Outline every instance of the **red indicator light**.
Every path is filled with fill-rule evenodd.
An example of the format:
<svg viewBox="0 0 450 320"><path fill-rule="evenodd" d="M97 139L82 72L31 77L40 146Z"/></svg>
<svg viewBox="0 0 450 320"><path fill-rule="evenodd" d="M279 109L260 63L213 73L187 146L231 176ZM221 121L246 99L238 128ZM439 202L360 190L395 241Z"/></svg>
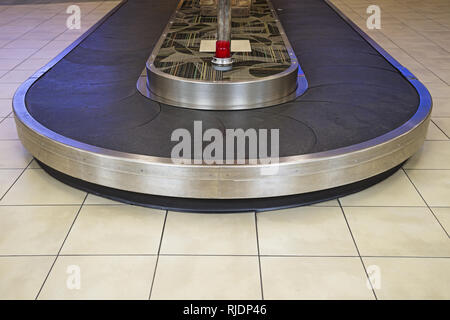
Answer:
<svg viewBox="0 0 450 320"><path fill-rule="evenodd" d="M215 57L218 58L230 58L231 56L231 41L219 40L217 41L216 42L216 53Z"/></svg>

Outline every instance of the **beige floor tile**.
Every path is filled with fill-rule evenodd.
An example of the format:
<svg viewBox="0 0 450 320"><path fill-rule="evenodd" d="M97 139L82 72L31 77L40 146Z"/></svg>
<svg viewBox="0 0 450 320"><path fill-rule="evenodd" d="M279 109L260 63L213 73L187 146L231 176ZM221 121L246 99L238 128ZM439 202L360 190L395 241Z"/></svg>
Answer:
<svg viewBox="0 0 450 320"><path fill-rule="evenodd" d="M48 42L48 40L43 40L19 39L10 42L2 48L10 48L29 49L39 49L46 45Z"/></svg>
<svg viewBox="0 0 450 320"><path fill-rule="evenodd" d="M64 50L54 49L43 50L46 48L43 48L38 51L29 58L34 59L50 59L50 60L54 58Z"/></svg>
<svg viewBox="0 0 450 320"><path fill-rule="evenodd" d="M364 258L365 266L371 265L378 266L380 273L380 289L375 289L378 299L450 299L450 259L439 258Z"/></svg>
<svg viewBox="0 0 450 320"><path fill-rule="evenodd" d="M2 32L0 34L0 39L3 40L8 40L10 41L15 40L24 35L24 32L18 31L7 31L2 28Z"/></svg>
<svg viewBox="0 0 450 320"><path fill-rule="evenodd" d="M425 141L422 147L404 166L405 169L450 169L450 141Z"/></svg>
<svg viewBox="0 0 450 320"><path fill-rule="evenodd" d="M22 83L26 81L32 74L33 76L34 71L26 70L12 70L0 78L0 83Z"/></svg>
<svg viewBox="0 0 450 320"><path fill-rule="evenodd" d="M2 32L13 34L23 34L32 30L34 28L29 26L11 25L5 25L7 26L2 26Z"/></svg>
<svg viewBox="0 0 450 320"><path fill-rule="evenodd" d="M20 141L16 140L7 140L1 141L0 139L0 168L26 168L32 159L32 157L26 150L23 146Z"/></svg>
<svg viewBox="0 0 450 320"><path fill-rule="evenodd" d="M15 70L31 70L36 71L48 63L51 59L49 58L46 58L42 59L28 59L23 62L16 67Z"/></svg>
<svg viewBox="0 0 450 320"><path fill-rule="evenodd" d="M393 48L398 49L398 46L384 35L381 33L379 33L375 35L369 34L372 39L376 41L381 47L388 51Z"/></svg>
<svg viewBox="0 0 450 320"><path fill-rule="evenodd" d="M81 211L66 241L62 250L62 254L157 254L158 252L165 215L165 211L132 206L114 206L110 205L106 206L96 206L83 206Z"/></svg>
<svg viewBox="0 0 450 320"><path fill-rule="evenodd" d="M448 118L436 118L432 120L436 123L436 124L446 135L450 137L450 117Z"/></svg>
<svg viewBox="0 0 450 320"><path fill-rule="evenodd" d="M45 40L49 41L52 40L62 33L61 31L56 31L58 30L51 31L49 30L45 32L43 31L35 30L37 31L32 31L25 34L21 35L19 39L22 40L34 40L32 41L41 40Z"/></svg>
<svg viewBox="0 0 450 320"><path fill-rule="evenodd" d="M4 46L10 42L12 41L8 40L3 39L5 40L0 39L0 48L4 47Z"/></svg>
<svg viewBox="0 0 450 320"><path fill-rule="evenodd" d="M5 205L56 205L61 204L72 205L81 204L85 197L86 193L70 187L55 179L41 169L27 169L18 180L2 200L0 204Z"/></svg>
<svg viewBox="0 0 450 320"><path fill-rule="evenodd" d="M436 216L443 227L444 227L448 234L450 234L450 208L433 208L432 210Z"/></svg>
<svg viewBox="0 0 450 320"><path fill-rule="evenodd" d="M20 26L24 26L32 28L36 27L45 20L34 17L29 17L25 16L20 19L13 21L12 21L7 25L11 26L13 25ZM20 46L5 46L5 48L23 48ZM25 47L28 48L30 47Z"/></svg>
<svg viewBox="0 0 450 320"><path fill-rule="evenodd" d="M340 207L302 207L271 212L258 213L257 217L258 225L258 232L260 251L261 255L311 255L344 256L358 255Z"/></svg>
<svg viewBox="0 0 450 320"><path fill-rule="evenodd" d="M252 255L257 254L256 230L254 213L232 214L207 214L187 213L169 212L167 218L161 249L161 253L170 254L235 254Z"/></svg>
<svg viewBox="0 0 450 320"><path fill-rule="evenodd" d="M15 125L15 120L11 118L7 118L0 122L0 140L18 140L19 138L17 134L16 123Z"/></svg>
<svg viewBox="0 0 450 320"><path fill-rule="evenodd" d="M66 27L64 22L55 23L50 21L49 21L37 26L34 30L33 28L33 32L50 32L59 33L59 34L67 30L67 27Z"/></svg>
<svg viewBox="0 0 450 320"><path fill-rule="evenodd" d="M37 161L35 160L37 159L33 159L29 166L27 167L30 169L41 169L41 167Z"/></svg>
<svg viewBox="0 0 450 320"><path fill-rule="evenodd" d="M102 197L91 194L89 194L85 202L86 205L126 205L123 203L121 203L117 201L112 200ZM38 167L40 165L36 163L38 162L35 162Z"/></svg>
<svg viewBox="0 0 450 320"><path fill-rule="evenodd" d="M411 67L409 68L415 77L416 76L419 80L419 81L425 84L434 82L439 81L439 77L429 70L424 67Z"/></svg>
<svg viewBox="0 0 450 320"><path fill-rule="evenodd" d="M23 170L21 169L4 169L0 170L0 198L4 196L4 195L13 184L15 180L19 177Z"/></svg>
<svg viewBox="0 0 450 320"><path fill-rule="evenodd" d="M433 141L434 140L449 140L442 130L432 122L431 121L427 132L426 139L427 140Z"/></svg>
<svg viewBox="0 0 450 320"><path fill-rule="evenodd" d="M365 190L342 198L340 199L342 206L425 206L423 201L403 171L399 170L395 174L383 181Z"/></svg>
<svg viewBox="0 0 450 320"><path fill-rule="evenodd" d="M447 236L428 208L374 207L349 207L344 209L348 221L361 255L366 256L411 256L434 257L450 257L450 242Z"/></svg>
<svg viewBox="0 0 450 320"><path fill-rule="evenodd" d="M59 256L46 282L38 299L68 299L72 300L81 299L91 300L96 299L148 299L156 260L156 257L150 256L70 256ZM80 289L74 288L75 280L78 274L79 278Z"/></svg>
<svg viewBox="0 0 450 320"><path fill-rule="evenodd" d="M89 28L82 24L81 29L72 29L67 30L67 29L62 33L60 33L60 35L65 34L67 37L71 35L77 36L77 38L83 35ZM67 40L63 40L66 41L71 40L73 39L69 39Z"/></svg>
<svg viewBox="0 0 450 320"><path fill-rule="evenodd" d="M0 206L0 254L5 255L56 255L61 247L79 208L78 206L53 206L47 207L41 206L37 207L19 206Z"/></svg>
<svg viewBox="0 0 450 320"><path fill-rule="evenodd" d="M311 205L311 206L316 207L339 207L339 203L338 203L337 199L333 199L335 200L331 200Z"/></svg>
<svg viewBox="0 0 450 320"><path fill-rule="evenodd" d="M427 88L430 92L433 98L433 99L438 98L450 98L450 86L442 82L438 83L432 83L427 85Z"/></svg>
<svg viewBox="0 0 450 320"><path fill-rule="evenodd" d="M76 34L72 32L70 32L70 30L67 31L61 34L53 40L60 41L71 41L73 42L80 37L80 34Z"/></svg>
<svg viewBox="0 0 450 320"><path fill-rule="evenodd" d="M41 21L48 19L51 17L50 12L44 11L45 10L41 9L41 6L34 6L33 10L30 11L25 14L24 14L23 18L32 19L41 19Z"/></svg>
<svg viewBox="0 0 450 320"><path fill-rule="evenodd" d="M201 257L197 256L160 256L151 297L151 299L171 299L178 300L182 299L205 300L226 300L231 299L235 300L246 299L251 300L261 299L261 292L258 257L250 257L224 256L220 257L214 256Z"/></svg>
<svg viewBox="0 0 450 320"><path fill-rule="evenodd" d="M441 62L436 62L435 64L430 66L429 69L432 71L440 78L445 82L448 84L450 84L450 66L447 66L443 67ZM449 60L448 57L447 57L441 59L446 59L447 62ZM448 103L447 101L447 105L448 107Z"/></svg>
<svg viewBox="0 0 450 320"><path fill-rule="evenodd" d="M407 51L406 51L401 48L397 49L395 48L391 48L390 50L389 48L389 53L399 62L404 66L408 68L410 68L414 66L420 67L421 66L419 62L418 62L407 53Z"/></svg>
<svg viewBox="0 0 450 320"><path fill-rule="evenodd" d="M20 83L0 83L0 99L12 99L17 89L20 85Z"/></svg>
<svg viewBox="0 0 450 320"><path fill-rule="evenodd" d="M433 98L433 105L432 116L435 117L450 117L450 99L448 98Z"/></svg>
<svg viewBox="0 0 450 320"><path fill-rule="evenodd" d="M450 206L450 170L407 170L406 172L425 200L429 206Z"/></svg>
<svg viewBox="0 0 450 320"><path fill-rule="evenodd" d="M33 257L0 257L0 300L31 300L35 299L55 258L56 257L43 256L39 257L35 256Z"/></svg>
<svg viewBox="0 0 450 320"><path fill-rule="evenodd" d="M11 99L0 99L0 117L5 117L9 115L12 111L12 103Z"/></svg>
<svg viewBox="0 0 450 320"><path fill-rule="evenodd" d="M0 58L5 59L16 59L14 58L21 59L25 59L32 55L36 50L37 49L9 49L1 48L0 51ZM2 29L4 28L3 26Z"/></svg>
<svg viewBox="0 0 450 320"><path fill-rule="evenodd" d="M269 300L274 299L290 300L299 299L374 299L374 295L368 283L364 268L359 258L353 257L261 257L261 264L264 294L264 298Z"/></svg>
<svg viewBox="0 0 450 320"><path fill-rule="evenodd" d="M41 49L45 51L50 50L57 50L61 51L65 49L73 43L73 41L69 41L65 40L66 41L60 41L54 40L50 42L47 45Z"/></svg>
<svg viewBox="0 0 450 320"><path fill-rule="evenodd" d="M6 59L0 58L0 70L10 70L17 66L18 65L23 62L23 59L14 59L16 58Z"/></svg>

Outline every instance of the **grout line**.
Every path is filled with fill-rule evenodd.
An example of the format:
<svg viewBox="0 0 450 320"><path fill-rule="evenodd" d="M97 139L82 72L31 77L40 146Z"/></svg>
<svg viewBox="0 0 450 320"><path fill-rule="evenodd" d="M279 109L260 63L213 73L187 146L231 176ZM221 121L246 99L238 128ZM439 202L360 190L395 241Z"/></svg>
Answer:
<svg viewBox="0 0 450 320"><path fill-rule="evenodd" d="M410 182L413 186L424 202L431 213L447 236L448 237L450 237L448 233L437 217L432 210L425 199L422 195L419 190L413 182L411 178L409 176L407 172L408 171L403 168L402 169L403 171L407 177Z"/></svg>
<svg viewBox="0 0 450 320"><path fill-rule="evenodd" d="M13 187L21 177L27 169L31 164L33 160L34 159L32 159L25 168L24 167L22 171L19 175L14 181L11 185L6 191L0 198L0 203L3 199L7 194Z"/></svg>
<svg viewBox="0 0 450 320"><path fill-rule="evenodd" d="M397 205L385 206L387 205L381 206L377 206L359 205L343 205L344 208L359 208L357 207L364 208L425 208L429 207L427 205L417 206L401 206ZM450 207L450 206L432 206L439 208L439 207L444 208ZM418 169L416 170L418 171L424 171L427 169ZM408 169L406 170L415 170L417 169Z"/></svg>
<svg viewBox="0 0 450 320"><path fill-rule="evenodd" d="M72 223L66 235L52 264L40 288L35 298L36 301L38 299L41 292L56 262L67 239L79 215L83 207L83 205L87 198L88 194L87 192L86 194L83 201L80 206Z"/></svg>
<svg viewBox="0 0 450 320"><path fill-rule="evenodd" d="M288 258L360 258L358 257L365 258L393 258L420 259L424 258L425 259L450 259L450 256L435 256L431 257L427 256L394 256L372 255L360 255L362 256L354 255L342 255L344 256L338 255L337 256L331 255L262 255L262 257Z"/></svg>
<svg viewBox="0 0 450 320"><path fill-rule="evenodd" d="M445 228L442 224L439 219L436 215L431 207L428 207L430 211L439 224L442 228L446 234L448 238L449 237L450 239L450 236L446 229Z"/></svg>
<svg viewBox="0 0 450 320"><path fill-rule="evenodd" d="M433 120L434 119L430 119L430 121L444 134L449 140L450 138L450 136L447 135L444 131L445 130L443 130L439 127L440 126L436 124ZM444 141L448 141L446 140L441 140Z"/></svg>
<svg viewBox="0 0 450 320"><path fill-rule="evenodd" d="M20 257L56 257L56 255L54 254L0 254L0 258Z"/></svg>
<svg viewBox="0 0 450 320"><path fill-rule="evenodd" d="M20 167L18 167L14 168L8 167L10 168L0 168L0 171L7 170L22 170L26 168L23 167L18 168ZM29 168L30 170L33 168Z"/></svg>
<svg viewBox="0 0 450 320"><path fill-rule="evenodd" d="M341 204L340 199L337 199L338 202L340 206L340 208L346 223L352 239L356 249L361 263L367 278L367 280L370 285L375 299L378 300L376 293L371 281L365 265L364 261L362 257L354 236L349 223L345 214L345 212Z"/></svg>
<svg viewBox="0 0 450 320"><path fill-rule="evenodd" d="M168 210L166 210L162 229L161 234L160 241L156 258L156 260L153 275L151 284L150 289L149 295L148 296L148 300L152 299L151 298L152 293L155 279L158 265L160 254L163 239L166 223L168 214Z"/></svg>
<svg viewBox="0 0 450 320"><path fill-rule="evenodd" d="M59 204L0 204L0 207L49 207L56 206L54 207L75 206L79 206L79 203L74 203L70 204L64 203ZM381 206L357 205L343 205L343 208L428 208L428 205L418 206L397 206L399 205ZM84 206L90 207L101 206L131 206L130 204L119 202L115 203L110 203L84 204ZM339 208L339 206L323 206L311 205L306 207L315 208ZM21 170L25 168L23 168L0 168L0 170ZM409 171L428 171L433 169L406 169ZM138 206L140 207L149 209L163 211L167 211L162 209L154 208L143 206ZM450 206L429 206L432 208L450 208ZM41 168L26 168L28 170L38 170ZM206 213L185 212L192 214L204 214ZM168 211L180 213L186 213L181 211L176 211L168 210ZM283 210L281 209L277 210L271 210L270 212L275 212ZM248 212L242 212L245 213L251 213L252 211ZM434 169L437 170L443 170L443 169ZM270 211L262 211L264 212L268 212ZM116 200L110 200L113 201L118 201ZM450 169L444 169L446 170L450 170Z"/></svg>
<svg viewBox="0 0 450 320"><path fill-rule="evenodd" d="M262 275L261 258L260 249L259 236L258 229L257 212L254 212L255 222L256 239L257 245L257 252L259 268L260 287L261 289L261 299L264 300L264 296L263 279Z"/></svg>
<svg viewBox="0 0 450 320"><path fill-rule="evenodd" d="M147 257L157 256L157 254L136 253L104 253L106 254L98 253L85 253L87 254L79 253L68 253L64 254L59 254L59 257L91 257L89 256L96 257L134 257L138 256Z"/></svg>
<svg viewBox="0 0 450 320"><path fill-rule="evenodd" d="M264 254L260 257L277 258L358 258L361 256L355 255L290 255ZM59 254L58 257L154 257L158 254L142 254L137 254ZM401 256L395 255L391 256L377 255L361 255L362 258L380 258L413 259L450 259L450 256ZM221 255L209 254L160 254L160 256L169 257L257 257L257 255L237 255L225 254ZM0 254L0 258L23 257L57 257L55 254Z"/></svg>
<svg viewBox="0 0 450 320"><path fill-rule="evenodd" d="M450 257L442 256L444 257L435 257L417 256L378 256L366 255L361 257L370 258L385 258L404 259L450 259Z"/></svg>
<svg viewBox="0 0 450 320"><path fill-rule="evenodd" d="M0 204L0 207L77 207L81 204L79 203L74 203L70 204ZM103 206L99 204L95 206ZM87 206L93 206L91 205L84 205ZM75 189L71 187L72 189L76 190L78 189ZM112 204L108 206L114 206Z"/></svg>
<svg viewBox="0 0 450 320"><path fill-rule="evenodd" d="M53 206L57 207L62 206L79 206L81 203L61 203L41 204L37 203L35 204L0 204L0 207L51 207ZM358 205L344 205L343 208L359 208L357 207L366 208L426 208L426 205L420 206L398 206L393 205L389 206L380 206ZM91 207L100 206L133 206L126 203L118 202L116 203L100 203L84 204L84 206L93 206ZM44 170L39 168L0 168L0 170ZM339 208L339 206L321 206L311 205L305 207L318 208ZM187 211L188 212L180 211L175 211L169 210L167 211L180 213L199 214L209 214L203 212L199 213ZM161 209L143 206L137 206L140 207L160 211L166 211L165 209ZM450 206L430 206L436 208L450 208ZM415 170L419 171L422 170L424 171L429 169L406 169L410 171ZM279 209L277 210L269 210L272 212L276 212L284 209ZM251 213L254 211L250 211L248 212L242 212L242 214ZM104 199L109 200L108 197ZM116 200L110 200L113 201L118 201ZM262 211L265 212L269 212L269 211Z"/></svg>

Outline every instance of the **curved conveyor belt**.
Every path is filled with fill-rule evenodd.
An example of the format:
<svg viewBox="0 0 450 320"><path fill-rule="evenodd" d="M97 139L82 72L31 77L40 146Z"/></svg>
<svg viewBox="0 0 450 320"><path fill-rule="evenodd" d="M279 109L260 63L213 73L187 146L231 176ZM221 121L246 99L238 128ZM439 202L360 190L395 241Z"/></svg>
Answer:
<svg viewBox="0 0 450 320"><path fill-rule="evenodd" d="M24 84L15 96L14 105L19 136L26 147L51 175L73 186L114 199L142 205L189 211L231 212L280 208L326 200L361 190L389 176L420 147L424 139L431 109L431 99L426 89L407 71L323 0L272 0L284 28L308 81L308 90L294 101L273 107L234 111L203 111L173 107L152 101L137 92L136 83L153 48L179 0L127 0L81 39ZM222 166L177 166L170 162L171 151L176 142L171 142L171 134L177 127L193 131L193 121L203 121L203 129L217 128L223 131L230 128L280 128L280 170L273 176L260 175L261 167L248 165Z"/></svg>

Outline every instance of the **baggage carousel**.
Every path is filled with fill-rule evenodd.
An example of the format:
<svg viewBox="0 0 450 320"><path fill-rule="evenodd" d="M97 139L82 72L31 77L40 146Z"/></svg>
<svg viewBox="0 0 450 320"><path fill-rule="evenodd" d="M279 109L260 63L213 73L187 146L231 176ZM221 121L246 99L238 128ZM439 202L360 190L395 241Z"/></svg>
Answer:
<svg viewBox="0 0 450 320"><path fill-rule="evenodd" d="M250 18L232 18L237 39L251 42L253 53L234 52L232 71L212 70L209 62L213 55L199 50L201 40L211 40L213 21L199 16L198 0L129 0L123 2L62 53L23 84L16 93L13 104L18 134L23 144L49 174L69 185L111 199L143 206L193 212L223 212L262 211L311 204L357 192L381 181L393 173L421 147L425 138L432 106L430 94L417 79L326 0L254 0ZM223 133L230 129L279 129L278 157L276 162L254 161L249 152L232 163L212 163L205 161L174 161L172 152L177 143L172 139L173 132L181 128L195 136L198 121L202 124L201 130L215 129ZM191 158L184 160L196 160L194 149ZM202 141L202 148L209 143Z"/></svg>

